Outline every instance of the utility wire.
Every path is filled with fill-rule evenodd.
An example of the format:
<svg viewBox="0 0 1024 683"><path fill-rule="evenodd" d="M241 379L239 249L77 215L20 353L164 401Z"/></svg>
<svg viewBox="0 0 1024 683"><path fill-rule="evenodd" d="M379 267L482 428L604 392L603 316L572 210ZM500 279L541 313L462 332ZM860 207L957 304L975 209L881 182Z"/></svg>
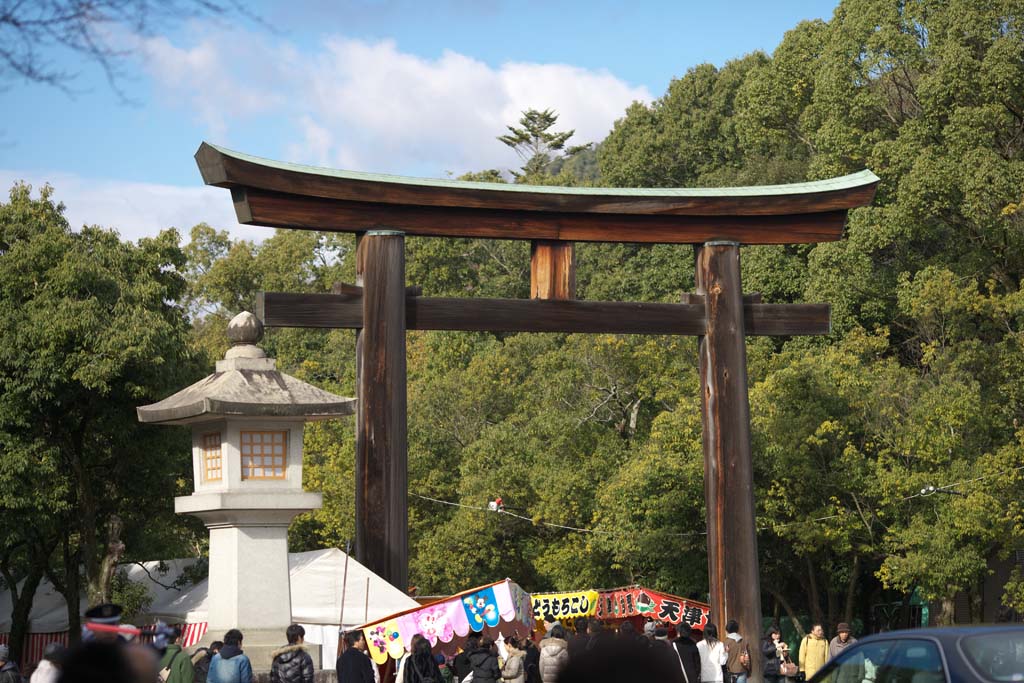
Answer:
<svg viewBox="0 0 1024 683"><path fill-rule="evenodd" d="M576 532L614 536L635 535L635 532L621 532L584 528L547 522L542 520L537 521L529 517L500 508L496 510L486 507L467 504L439 499L410 492L410 496L439 504L485 512L503 514L535 524ZM1023 465L1017 467L999 471L985 475L936 487L936 491L949 491L963 485L981 481L996 476L1015 472L1024 469ZM775 528L775 529L804 524L827 521L844 516L843 514L833 514L809 520L801 520L777 525L758 527L759 531ZM674 533L667 535L675 537L707 536L707 530L698 532ZM902 502L932 495L932 493L918 492L896 500Z"/></svg>

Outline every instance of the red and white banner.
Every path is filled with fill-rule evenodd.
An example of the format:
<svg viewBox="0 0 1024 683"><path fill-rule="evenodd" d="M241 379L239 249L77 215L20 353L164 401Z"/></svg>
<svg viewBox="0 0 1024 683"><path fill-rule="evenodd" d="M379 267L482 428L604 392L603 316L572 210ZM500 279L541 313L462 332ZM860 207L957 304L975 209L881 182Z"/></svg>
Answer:
<svg viewBox="0 0 1024 683"><path fill-rule="evenodd" d="M696 629L702 629L708 622L711 607L703 603L658 592L639 586L599 592L595 617L602 620L612 620L640 616L671 624L687 623Z"/></svg>

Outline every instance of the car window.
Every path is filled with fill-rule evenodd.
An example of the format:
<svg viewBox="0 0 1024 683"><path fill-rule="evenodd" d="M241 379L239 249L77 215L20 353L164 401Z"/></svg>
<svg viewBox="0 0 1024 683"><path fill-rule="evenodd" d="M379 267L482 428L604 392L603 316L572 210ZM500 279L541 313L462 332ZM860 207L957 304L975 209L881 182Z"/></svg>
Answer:
<svg viewBox="0 0 1024 683"><path fill-rule="evenodd" d="M894 641L876 641L869 643L855 645L837 658L834 662L830 663L822 673L814 678L815 683L862 683L866 682L883 683L874 677L877 670L883 665L889 652L893 648Z"/></svg>
<svg viewBox="0 0 1024 683"><path fill-rule="evenodd" d="M894 646L887 661L876 673L876 683L946 683L946 678L941 651L936 641L921 639L900 639Z"/></svg>
<svg viewBox="0 0 1024 683"><path fill-rule="evenodd" d="M969 663L980 675L984 680L996 682L1024 681L1024 630L970 636L963 638L959 644Z"/></svg>

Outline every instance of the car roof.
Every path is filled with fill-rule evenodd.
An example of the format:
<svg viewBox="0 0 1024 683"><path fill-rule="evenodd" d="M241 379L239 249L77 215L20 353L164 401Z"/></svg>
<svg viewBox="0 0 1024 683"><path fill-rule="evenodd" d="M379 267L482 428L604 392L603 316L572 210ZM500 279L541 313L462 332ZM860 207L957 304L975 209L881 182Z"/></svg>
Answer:
<svg viewBox="0 0 1024 683"><path fill-rule="evenodd" d="M937 639L941 641L950 640L956 640L963 637L978 635L988 635L1005 632L1024 632L1024 624L999 624L995 625L966 625L947 627L908 629L881 633L870 635L858 640L859 643L907 637L928 637Z"/></svg>

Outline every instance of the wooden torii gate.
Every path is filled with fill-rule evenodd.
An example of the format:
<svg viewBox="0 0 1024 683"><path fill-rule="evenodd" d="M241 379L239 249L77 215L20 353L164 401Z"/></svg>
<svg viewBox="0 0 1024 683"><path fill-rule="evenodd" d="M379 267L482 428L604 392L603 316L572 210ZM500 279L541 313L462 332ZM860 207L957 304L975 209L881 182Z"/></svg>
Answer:
<svg viewBox="0 0 1024 683"><path fill-rule="evenodd" d="M739 245L810 243L840 239L850 209L871 203L879 179L868 170L829 180L776 186L686 189L628 189L545 187L418 179L332 170L266 160L203 143L195 155L205 183L230 189L239 223L285 228L348 232L357 234L357 284L340 286L333 294L264 293L256 314L269 326L357 329L356 559L401 589L407 588L407 500L406 329L435 330L693 335L699 337L709 575L713 619L721 624L736 618L747 637L756 643L762 621L755 529L745 335L805 335L829 333L831 313L827 304L773 305L741 292ZM429 298L405 284L404 235L417 236L531 240L531 299ZM677 304L575 300L575 241L696 244L696 291ZM760 654L753 648L753 683L761 681Z"/></svg>

